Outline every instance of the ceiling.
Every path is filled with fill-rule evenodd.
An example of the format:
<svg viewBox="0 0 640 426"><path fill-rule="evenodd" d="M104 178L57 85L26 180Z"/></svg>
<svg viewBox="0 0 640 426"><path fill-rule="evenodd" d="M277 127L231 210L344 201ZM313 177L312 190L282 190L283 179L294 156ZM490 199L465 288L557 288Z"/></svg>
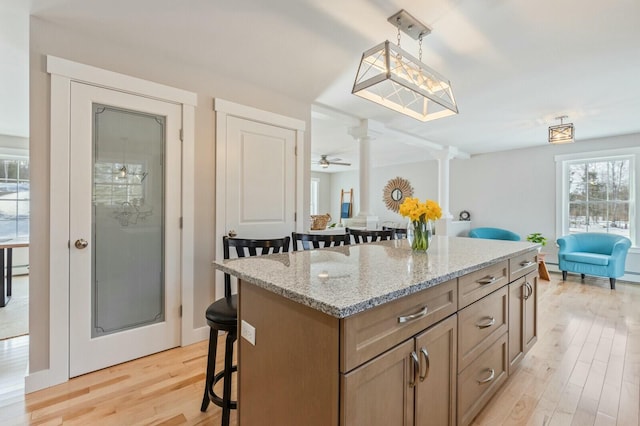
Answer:
<svg viewBox="0 0 640 426"><path fill-rule="evenodd" d="M566 114L576 127L576 140L640 132L640 2L636 0L597 1L593 0L269 0L191 0L185 3L172 0L32 0L31 13L82 33L93 34L117 43L153 50L170 60L178 60L255 84L314 105L312 113L312 159L317 161L322 153L354 164L350 167L330 166L325 172L357 168L357 142L347 131L362 119L369 119L373 137L371 152L373 167L430 158L428 147L457 147L462 153L473 154L546 145L547 126L559 123L554 117ZM423 42L423 62L450 79L460 111L458 115L422 123L350 94L361 53L386 39L396 42L396 30L386 19L403 8L433 29ZM417 56L417 42L404 35L401 47Z"/></svg>

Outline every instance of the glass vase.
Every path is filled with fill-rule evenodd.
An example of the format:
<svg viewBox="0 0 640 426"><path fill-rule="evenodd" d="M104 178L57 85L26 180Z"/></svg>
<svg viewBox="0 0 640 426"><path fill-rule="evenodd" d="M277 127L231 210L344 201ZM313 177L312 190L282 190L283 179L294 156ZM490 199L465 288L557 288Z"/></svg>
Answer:
<svg viewBox="0 0 640 426"><path fill-rule="evenodd" d="M432 226L431 221L409 221L407 228L407 238L413 251L421 251L425 252L428 250L432 235Z"/></svg>

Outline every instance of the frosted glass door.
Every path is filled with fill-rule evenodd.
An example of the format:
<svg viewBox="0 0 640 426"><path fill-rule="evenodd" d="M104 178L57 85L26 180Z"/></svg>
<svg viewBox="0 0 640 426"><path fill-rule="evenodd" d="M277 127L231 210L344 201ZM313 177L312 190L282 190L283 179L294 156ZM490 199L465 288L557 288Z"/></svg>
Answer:
<svg viewBox="0 0 640 426"><path fill-rule="evenodd" d="M92 337L113 333L119 331L164 321L163 247L164 177L163 159L165 140L165 117L153 115L93 103L93 174L92 193L93 201L92 224Z"/></svg>
<svg viewBox="0 0 640 426"><path fill-rule="evenodd" d="M71 83L71 97L69 218L70 222L69 251L69 368L71 377L178 346L180 342L180 282L181 143L180 139L181 109L179 105L79 83Z"/></svg>

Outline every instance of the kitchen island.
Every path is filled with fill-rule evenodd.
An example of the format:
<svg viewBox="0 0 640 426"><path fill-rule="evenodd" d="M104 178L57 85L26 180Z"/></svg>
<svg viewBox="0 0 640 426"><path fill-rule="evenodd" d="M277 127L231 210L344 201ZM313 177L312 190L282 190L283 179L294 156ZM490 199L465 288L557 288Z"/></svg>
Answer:
<svg viewBox="0 0 640 426"><path fill-rule="evenodd" d="M410 425L469 424L517 365L536 339L537 285L537 244L518 242L435 236L428 253L412 253L406 240L399 240L214 262L217 268L239 278L238 419L242 426L269 424L288 425Z"/></svg>

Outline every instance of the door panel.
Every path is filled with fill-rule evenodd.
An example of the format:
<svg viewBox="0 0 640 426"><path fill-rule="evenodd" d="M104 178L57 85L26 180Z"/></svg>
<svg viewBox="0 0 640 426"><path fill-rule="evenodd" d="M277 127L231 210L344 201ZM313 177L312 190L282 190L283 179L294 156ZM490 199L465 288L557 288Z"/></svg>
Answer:
<svg viewBox="0 0 640 426"><path fill-rule="evenodd" d="M226 233L233 230L240 238L279 238L288 235L294 230L295 194L295 131L235 117L228 117L227 122L227 172Z"/></svg>
<svg viewBox="0 0 640 426"><path fill-rule="evenodd" d="M177 346L180 338L179 299L180 284L179 275L180 249L179 238L180 192L180 148L179 133L181 114L177 105L73 82L71 88L70 287L70 376L74 376Z"/></svg>

